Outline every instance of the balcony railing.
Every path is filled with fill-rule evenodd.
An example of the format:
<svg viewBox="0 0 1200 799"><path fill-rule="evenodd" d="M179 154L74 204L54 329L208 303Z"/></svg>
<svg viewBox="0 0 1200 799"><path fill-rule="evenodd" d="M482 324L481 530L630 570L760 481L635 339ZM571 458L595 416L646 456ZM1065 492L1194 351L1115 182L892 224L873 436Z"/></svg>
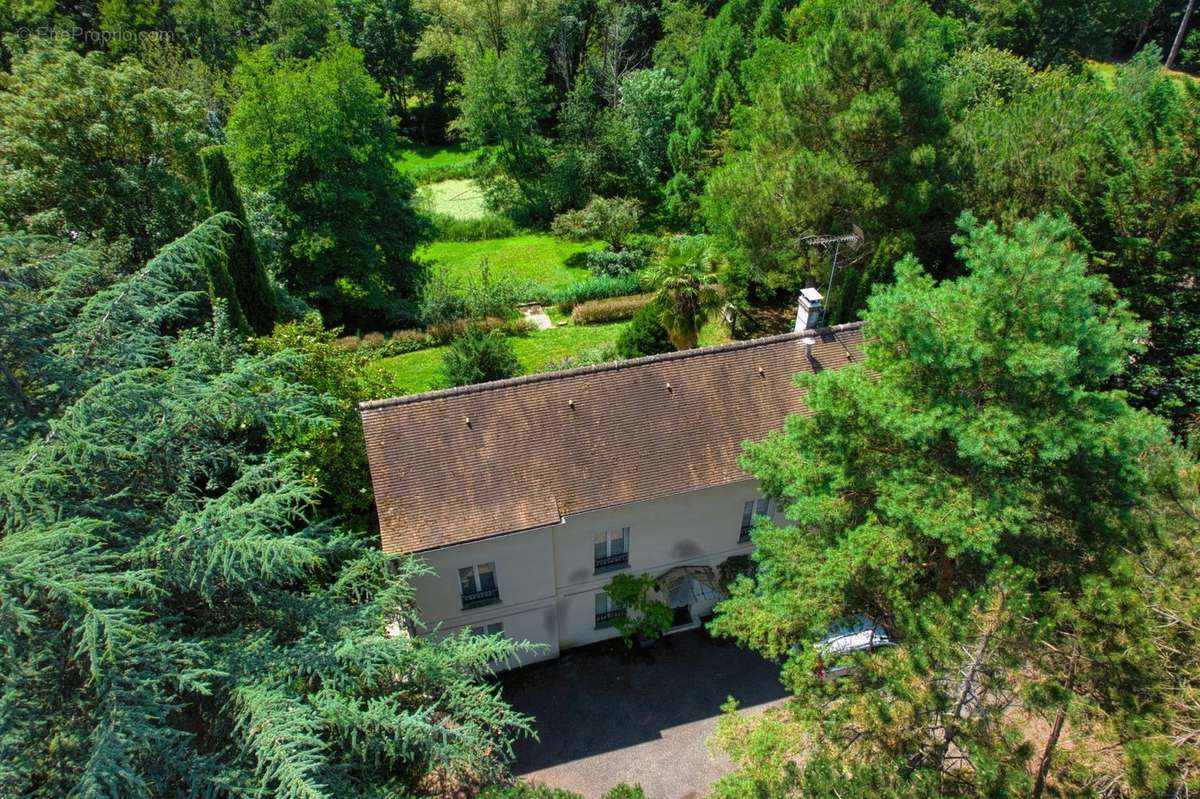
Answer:
<svg viewBox="0 0 1200 799"><path fill-rule="evenodd" d="M475 592L462 594L462 606L464 610L474 608L480 607L500 602L498 588L493 588Z"/></svg>
<svg viewBox="0 0 1200 799"><path fill-rule="evenodd" d="M626 568L628 565L628 553L624 552L597 558L595 559L594 572L598 573Z"/></svg>
<svg viewBox="0 0 1200 799"><path fill-rule="evenodd" d="M617 619L623 618L626 612L624 608L619 608L596 614L595 619L595 625L596 629L611 627Z"/></svg>

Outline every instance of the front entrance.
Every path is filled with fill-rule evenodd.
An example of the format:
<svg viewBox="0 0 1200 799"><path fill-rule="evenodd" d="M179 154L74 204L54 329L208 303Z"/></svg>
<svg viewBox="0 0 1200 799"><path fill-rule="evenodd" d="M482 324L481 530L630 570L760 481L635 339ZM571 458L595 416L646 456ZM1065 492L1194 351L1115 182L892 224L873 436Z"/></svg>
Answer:
<svg viewBox="0 0 1200 799"><path fill-rule="evenodd" d="M671 626L672 631L694 626L700 616L710 611L713 604L722 596L720 591L716 586L716 578L712 568L705 566L683 566L672 568L658 577L659 596L672 610L673 614Z"/></svg>

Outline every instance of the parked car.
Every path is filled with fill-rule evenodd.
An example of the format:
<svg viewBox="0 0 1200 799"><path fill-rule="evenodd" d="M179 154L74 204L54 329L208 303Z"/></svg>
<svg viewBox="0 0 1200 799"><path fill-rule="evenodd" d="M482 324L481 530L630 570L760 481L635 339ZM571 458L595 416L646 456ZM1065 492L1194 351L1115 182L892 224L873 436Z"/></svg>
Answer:
<svg viewBox="0 0 1200 799"><path fill-rule="evenodd" d="M865 652L896 645L883 627L863 614L831 627L827 634L816 646L819 658L815 672L817 677L822 680L834 679L851 672L854 667L848 660L847 656L856 652Z"/></svg>

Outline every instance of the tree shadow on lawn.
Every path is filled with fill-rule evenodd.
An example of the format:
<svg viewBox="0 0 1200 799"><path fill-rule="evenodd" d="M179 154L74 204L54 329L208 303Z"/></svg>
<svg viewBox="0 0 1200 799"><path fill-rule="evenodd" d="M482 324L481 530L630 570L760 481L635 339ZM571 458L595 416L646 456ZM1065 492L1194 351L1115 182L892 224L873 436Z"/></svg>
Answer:
<svg viewBox="0 0 1200 799"><path fill-rule="evenodd" d="M628 651L620 639L569 650L556 660L517 669L499 676L507 700L519 711L535 716L539 740L525 739L517 742L515 770L519 775L661 738L664 730L719 715L721 704L732 695L744 709L786 697L787 693L779 681L780 666L722 639L713 639L701 629L669 635L645 650Z"/></svg>

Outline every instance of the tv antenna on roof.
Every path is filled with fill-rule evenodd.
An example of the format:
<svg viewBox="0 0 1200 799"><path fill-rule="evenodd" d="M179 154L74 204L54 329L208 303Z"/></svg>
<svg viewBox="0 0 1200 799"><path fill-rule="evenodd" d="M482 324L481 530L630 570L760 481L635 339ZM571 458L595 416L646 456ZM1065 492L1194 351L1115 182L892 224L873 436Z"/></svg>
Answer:
<svg viewBox="0 0 1200 799"><path fill-rule="evenodd" d="M857 249L861 246L865 239L863 231L857 224L853 224L850 233L838 235L815 235L801 238L799 242L812 246L819 246L825 248L833 247L830 275L826 295L826 302L831 295L832 287L838 263L838 257L841 245L846 244L852 249Z"/></svg>

